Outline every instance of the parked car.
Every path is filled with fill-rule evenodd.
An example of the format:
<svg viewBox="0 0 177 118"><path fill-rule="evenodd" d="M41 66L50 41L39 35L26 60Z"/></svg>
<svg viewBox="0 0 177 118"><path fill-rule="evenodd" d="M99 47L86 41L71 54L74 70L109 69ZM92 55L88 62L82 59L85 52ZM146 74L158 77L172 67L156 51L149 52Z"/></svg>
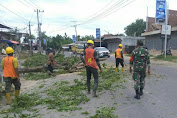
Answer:
<svg viewBox="0 0 177 118"><path fill-rule="evenodd" d="M79 54L84 51L84 46L82 45L78 45L76 49L76 53Z"/></svg>
<svg viewBox="0 0 177 118"><path fill-rule="evenodd" d="M99 57L99 58L104 57L110 57L110 52L107 48L103 47L96 47L95 50L96 50Z"/></svg>

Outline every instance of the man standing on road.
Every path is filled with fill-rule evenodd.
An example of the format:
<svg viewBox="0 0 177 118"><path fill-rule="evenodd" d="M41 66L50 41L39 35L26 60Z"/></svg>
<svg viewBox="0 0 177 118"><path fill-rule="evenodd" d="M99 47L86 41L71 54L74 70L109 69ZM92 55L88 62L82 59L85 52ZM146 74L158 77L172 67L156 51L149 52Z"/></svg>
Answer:
<svg viewBox="0 0 177 118"><path fill-rule="evenodd" d="M94 42L92 40L88 40L87 44L87 48L84 51L80 56L82 61L85 65L86 68L87 80L88 94L90 94L90 86L91 74L93 74L94 79L94 83L93 96L96 97L97 97L96 93L98 86L98 72L97 70L99 66L100 72L103 70L101 70L101 66L99 62L99 57L98 59L97 52L93 49L94 45ZM84 58L85 55L85 60Z"/></svg>
<svg viewBox="0 0 177 118"><path fill-rule="evenodd" d="M133 68L133 79L135 82L134 88L136 93L135 97L136 99L140 99L140 96L144 95L143 94L143 90L145 85L146 69L147 65L148 67L148 74L150 74L150 60L148 51L143 47L143 42L140 40L138 40L137 43L137 48L133 50L132 54L130 58L130 73L132 73L132 66Z"/></svg>
<svg viewBox="0 0 177 118"><path fill-rule="evenodd" d="M122 44L117 45L120 47L117 49L115 53L116 67L116 72L120 71L119 70L119 62L121 64L122 68L122 72L124 72L124 61L122 49Z"/></svg>
<svg viewBox="0 0 177 118"><path fill-rule="evenodd" d="M21 84L20 81L18 69L18 62L17 58L13 57L14 50L10 47L7 47L6 50L6 52L8 56L3 59L2 62L2 67L4 71L4 72L5 88L7 100L9 105L10 104L11 104L10 94L11 90L12 83L15 87L15 97L17 97L19 95L20 91Z"/></svg>

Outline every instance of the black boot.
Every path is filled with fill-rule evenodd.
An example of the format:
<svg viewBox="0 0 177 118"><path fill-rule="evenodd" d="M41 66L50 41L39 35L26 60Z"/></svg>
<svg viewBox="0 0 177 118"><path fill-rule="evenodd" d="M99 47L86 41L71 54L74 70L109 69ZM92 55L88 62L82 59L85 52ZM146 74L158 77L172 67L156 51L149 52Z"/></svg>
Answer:
<svg viewBox="0 0 177 118"><path fill-rule="evenodd" d="M140 99L139 90L136 90L136 94L134 98L139 99Z"/></svg>
<svg viewBox="0 0 177 118"><path fill-rule="evenodd" d="M142 96L143 94L143 88L140 88L140 92L139 95Z"/></svg>

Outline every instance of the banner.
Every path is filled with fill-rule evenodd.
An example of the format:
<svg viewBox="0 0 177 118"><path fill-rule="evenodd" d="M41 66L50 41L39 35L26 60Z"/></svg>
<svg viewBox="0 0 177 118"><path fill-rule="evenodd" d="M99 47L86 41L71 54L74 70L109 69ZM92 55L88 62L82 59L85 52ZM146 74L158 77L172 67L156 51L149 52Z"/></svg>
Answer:
<svg viewBox="0 0 177 118"><path fill-rule="evenodd" d="M75 44L76 39L75 35L72 35L73 44L74 42Z"/></svg>
<svg viewBox="0 0 177 118"><path fill-rule="evenodd" d="M96 39L100 39L100 28L96 28Z"/></svg>
<svg viewBox="0 0 177 118"><path fill-rule="evenodd" d="M164 24L165 23L166 13L165 14L166 8L166 0L156 0L156 23L159 24Z"/></svg>

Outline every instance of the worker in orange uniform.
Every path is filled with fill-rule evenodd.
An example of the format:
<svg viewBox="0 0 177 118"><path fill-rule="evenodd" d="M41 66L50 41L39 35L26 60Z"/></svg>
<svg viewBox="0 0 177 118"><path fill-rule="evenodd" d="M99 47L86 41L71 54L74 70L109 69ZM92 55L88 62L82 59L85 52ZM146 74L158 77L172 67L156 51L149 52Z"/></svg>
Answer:
<svg viewBox="0 0 177 118"><path fill-rule="evenodd" d="M122 44L117 45L119 46L118 50L117 48L115 53L116 67L116 72L120 71L119 70L119 62L121 64L122 68L122 72L124 72L124 61L122 49Z"/></svg>
<svg viewBox="0 0 177 118"><path fill-rule="evenodd" d="M93 97L97 97L96 93L98 86L98 66L100 70L101 73L102 71L101 66L99 60L98 55L97 57L97 52L93 49L94 45L94 42L92 40L88 40L87 45L87 47L80 56L83 63L85 64L87 76L87 80L88 94L90 94L90 86L91 74L93 74L94 80L94 86L93 93ZM83 56L85 56L85 60L84 58Z"/></svg>
<svg viewBox="0 0 177 118"><path fill-rule="evenodd" d="M7 47L6 50L6 54L9 55L5 57L2 61L2 67L4 71L4 75L2 76L4 76L5 84L6 97L7 97L8 104L11 104L11 98L10 100L11 93L10 95L12 83L15 87L15 97L19 96L20 90L21 85L20 80L18 69L18 62L17 58L13 57L14 50L10 47Z"/></svg>

